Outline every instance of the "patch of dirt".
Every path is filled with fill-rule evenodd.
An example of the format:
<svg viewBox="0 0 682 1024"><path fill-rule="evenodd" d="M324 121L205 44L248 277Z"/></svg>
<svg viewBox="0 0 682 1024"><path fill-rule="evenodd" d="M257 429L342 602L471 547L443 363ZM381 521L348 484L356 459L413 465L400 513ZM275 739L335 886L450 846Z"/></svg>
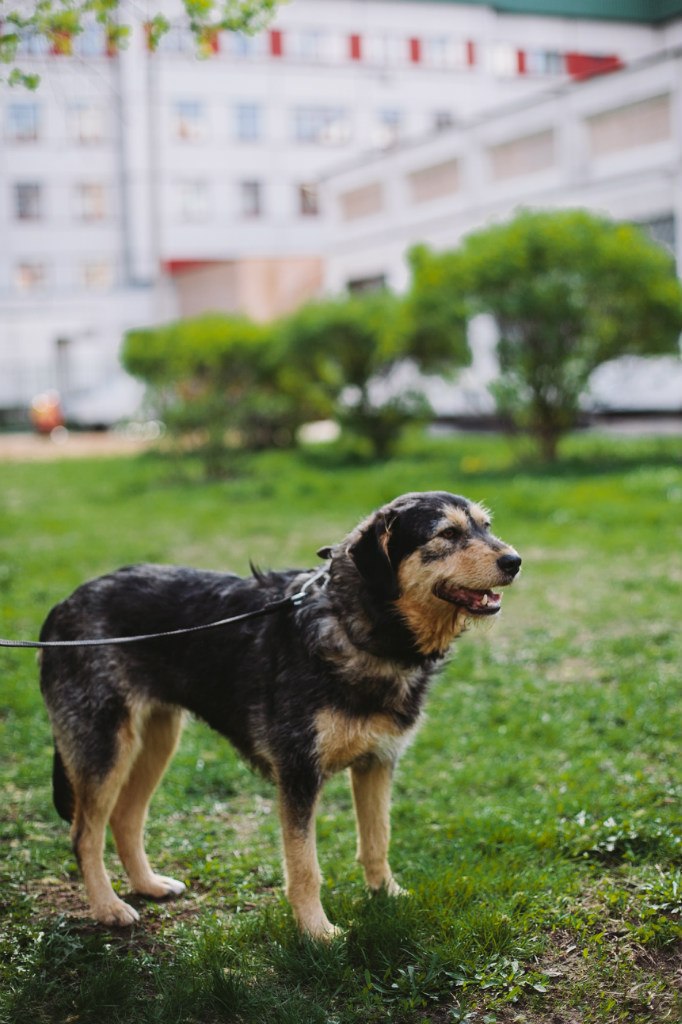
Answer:
<svg viewBox="0 0 682 1024"><path fill-rule="evenodd" d="M150 443L143 439L114 432L68 432L64 435L58 435L59 440L28 433L12 434L0 434L0 462L49 461L64 459L90 457L106 457L136 454L149 448Z"/></svg>

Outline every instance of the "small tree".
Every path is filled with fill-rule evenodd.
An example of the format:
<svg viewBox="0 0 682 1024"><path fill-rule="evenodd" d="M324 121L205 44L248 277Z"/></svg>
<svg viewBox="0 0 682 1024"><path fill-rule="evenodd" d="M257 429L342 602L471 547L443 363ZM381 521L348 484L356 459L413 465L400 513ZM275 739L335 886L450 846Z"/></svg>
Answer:
<svg viewBox="0 0 682 1024"><path fill-rule="evenodd" d="M196 451L202 457L208 476L222 475L229 467L236 449L292 444L296 428L307 418L317 413L295 382L283 375L280 362L275 356L272 329L244 318L211 314L154 328L130 331L125 338L121 357L125 368L147 384L152 399L179 447Z"/></svg>
<svg viewBox="0 0 682 1024"><path fill-rule="evenodd" d="M279 332L289 371L300 374L321 407L326 405L329 414L337 419L346 433L362 438L376 458L385 458L391 454L405 426L429 415L428 402L417 389L400 390L392 386L388 376L400 362L411 359L423 367L434 365L438 356L437 346L413 330L409 308L391 293L384 292L338 298L310 303L281 322Z"/></svg>
<svg viewBox="0 0 682 1024"><path fill-rule="evenodd" d="M415 300L442 312L465 301L471 313L486 311L495 317L500 334L498 346L501 376L495 390L500 409L534 436L546 460L555 459L559 438L576 424L580 398L587 388L589 375L600 363L626 353L647 354L676 352L682 324L682 291L672 258L640 229L630 224L614 222L579 209L554 212L522 212L509 222L471 234L458 251L437 255L420 252L414 286Z"/></svg>

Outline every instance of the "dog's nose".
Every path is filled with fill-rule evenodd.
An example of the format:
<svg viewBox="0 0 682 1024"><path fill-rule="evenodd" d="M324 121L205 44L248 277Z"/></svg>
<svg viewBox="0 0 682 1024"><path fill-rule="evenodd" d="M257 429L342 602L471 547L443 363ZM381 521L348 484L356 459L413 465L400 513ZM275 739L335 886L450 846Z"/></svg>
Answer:
<svg viewBox="0 0 682 1024"><path fill-rule="evenodd" d="M506 553L500 556L497 561L498 567L505 573L511 576L515 576L519 571L522 561L521 557L517 553Z"/></svg>

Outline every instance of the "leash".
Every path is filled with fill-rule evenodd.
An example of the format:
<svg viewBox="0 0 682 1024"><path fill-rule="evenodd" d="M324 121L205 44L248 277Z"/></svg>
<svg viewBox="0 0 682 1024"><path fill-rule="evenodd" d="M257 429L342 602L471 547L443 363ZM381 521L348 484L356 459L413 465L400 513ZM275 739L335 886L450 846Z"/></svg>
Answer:
<svg viewBox="0 0 682 1024"><path fill-rule="evenodd" d="M29 641L0 639L0 647L13 648L58 648L119 645L161 638L191 634L216 628L226 625L258 618L274 613L285 607L298 607L306 598L308 589L328 572L326 566L314 573L296 593L285 598L267 604L258 609L208 623L160 632L121 637L55 641Z"/></svg>

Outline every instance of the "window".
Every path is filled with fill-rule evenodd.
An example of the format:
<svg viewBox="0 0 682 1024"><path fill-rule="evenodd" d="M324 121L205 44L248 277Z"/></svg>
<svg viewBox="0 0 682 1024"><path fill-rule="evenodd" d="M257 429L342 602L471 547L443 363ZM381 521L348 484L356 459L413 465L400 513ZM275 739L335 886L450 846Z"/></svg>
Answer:
<svg viewBox="0 0 682 1024"><path fill-rule="evenodd" d="M287 54L292 57L304 61L317 62L323 59L324 53L324 37L321 32L314 30L300 30L287 33Z"/></svg>
<svg viewBox="0 0 682 1024"><path fill-rule="evenodd" d="M235 108L235 135L238 141L245 142L254 142L260 140L262 133L262 127L261 123L262 115L262 109L257 103L239 103Z"/></svg>
<svg viewBox="0 0 682 1024"><path fill-rule="evenodd" d="M294 108L294 136L296 141L302 143L313 143L327 145L335 145L342 144L348 141L350 137L350 126L347 112L341 108L331 107L306 106Z"/></svg>
<svg viewBox="0 0 682 1024"><path fill-rule="evenodd" d="M81 268L82 284L87 290L98 291L105 291L112 288L114 281L113 268L111 263L106 260L92 260L82 264Z"/></svg>
<svg viewBox="0 0 682 1024"><path fill-rule="evenodd" d="M430 201L456 192L459 187L459 163L454 159L414 171L408 175L409 184L412 201L416 203Z"/></svg>
<svg viewBox="0 0 682 1024"><path fill-rule="evenodd" d="M103 106L95 101L83 100L70 102L67 108L67 128L69 137L72 141L82 144L89 144L101 142L105 135L105 115Z"/></svg>
<svg viewBox="0 0 682 1024"><path fill-rule="evenodd" d="M75 38L75 49L78 54L88 57L105 56L107 52L107 43L106 32L103 26L95 22L89 22L84 24L82 30Z"/></svg>
<svg viewBox="0 0 682 1024"><path fill-rule="evenodd" d="M362 278L352 279L347 282L347 289L352 294L373 293L383 291L387 286L387 279L385 274L378 274Z"/></svg>
<svg viewBox="0 0 682 1024"><path fill-rule="evenodd" d="M44 263L40 262L26 261L22 261L16 265L14 273L14 283L16 290L23 292L36 291L44 289L47 284L47 269Z"/></svg>
<svg viewBox="0 0 682 1024"><path fill-rule="evenodd" d="M549 130L516 139L491 147L489 153L494 180L503 180L540 172L551 167L554 162L554 132Z"/></svg>
<svg viewBox="0 0 682 1024"><path fill-rule="evenodd" d="M198 222L207 220L210 212L209 207L209 193L207 181L198 180L190 180L179 183L177 190L178 198L178 210L180 218L185 221Z"/></svg>
<svg viewBox="0 0 682 1024"><path fill-rule="evenodd" d="M43 56L49 53L50 49L50 43L47 37L43 33L24 28L19 30L20 40L17 50L17 53L22 56Z"/></svg>
<svg viewBox="0 0 682 1024"><path fill-rule="evenodd" d="M467 65L467 47L464 41L447 37L430 37L422 40L422 57L423 63L432 68L451 69L464 69Z"/></svg>
<svg viewBox="0 0 682 1024"><path fill-rule="evenodd" d="M497 76L502 77L515 76L518 71L518 61L516 49L510 45L503 44L499 44L492 47L487 56L487 62L489 70Z"/></svg>
<svg viewBox="0 0 682 1024"><path fill-rule="evenodd" d="M347 221L365 218L381 212L384 204L383 188L380 181L351 190L339 196L342 218Z"/></svg>
<svg viewBox="0 0 682 1024"><path fill-rule="evenodd" d="M666 94L610 110L591 117L587 121L591 154L595 156L603 156L669 139L672 131L671 125L672 109L670 96Z"/></svg>
<svg viewBox="0 0 682 1024"><path fill-rule="evenodd" d="M436 131L442 131L447 129L455 124L455 118L453 113L448 110L436 110L433 115L433 125Z"/></svg>
<svg viewBox="0 0 682 1024"><path fill-rule="evenodd" d="M395 109L385 109L380 111L377 116L377 125L375 135L375 144L382 148L388 148L396 144L400 135L402 124L402 115L400 111Z"/></svg>
<svg viewBox="0 0 682 1024"><path fill-rule="evenodd" d="M168 53L195 53L195 41L189 28L182 25L172 25L168 31L162 35L159 41L158 48L159 52Z"/></svg>
<svg viewBox="0 0 682 1024"><path fill-rule="evenodd" d="M565 69L563 57L561 54L555 51L535 51L531 50L526 53L526 65L528 74L533 75L562 75Z"/></svg>
<svg viewBox="0 0 682 1024"><path fill-rule="evenodd" d="M89 222L105 220L107 214L107 189L102 183L82 183L75 186L76 214L78 219Z"/></svg>
<svg viewBox="0 0 682 1024"><path fill-rule="evenodd" d="M25 221L33 221L40 220L42 216L42 186L37 183L30 183L22 182L14 185L14 197L15 219Z"/></svg>
<svg viewBox="0 0 682 1024"><path fill-rule="evenodd" d="M261 56L265 55L267 47L267 35L264 31L256 35L252 36L237 32L228 33L227 40L227 49L229 54L235 57L244 58Z"/></svg>
<svg viewBox="0 0 682 1024"><path fill-rule="evenodd" d="M676 223L674 213L670 213L640 223L640 227L647 231L652 239L670 252L672 256L676 254Z"/></svg>
<svg viewBox="0 0 682 1024"><path fill-rule="evenodd" d="M261 182L253 180L240 182L240 207L242 216L249 218L257 218L261 216L263 212L263 191Z"/></svg>
<svg viewBox="0 0 682 1024"><path fill-rule="evenodd" d="M407 63L409 56L409 47L407 38L388 35L367 36L364 48L367 62L383 66L390 65L397 65Z"/></svg>
<svg viewBox="0 0 682 1024"><path fill-rule="evenodd" d="M319 196L316 184L300 184L297 189L298 195L298 208L300 216L309 217L314 217L319 215Z"/></svg>
<svg viewBox="0 0 682 1024"><path fill-rule="evenodd" d="M37 140L39 136L39 104L32 102L16 102L8 104L7 111L7 135L11 140L24 142Z"/></svg>
<svg viewBox="0 0 682 1024"><path fill-rule="evenodd" d="M205 105L199 101L180 100L175 102L173 109L174 136L183 141L196 142L206 138L208 128Z"/></svg>

